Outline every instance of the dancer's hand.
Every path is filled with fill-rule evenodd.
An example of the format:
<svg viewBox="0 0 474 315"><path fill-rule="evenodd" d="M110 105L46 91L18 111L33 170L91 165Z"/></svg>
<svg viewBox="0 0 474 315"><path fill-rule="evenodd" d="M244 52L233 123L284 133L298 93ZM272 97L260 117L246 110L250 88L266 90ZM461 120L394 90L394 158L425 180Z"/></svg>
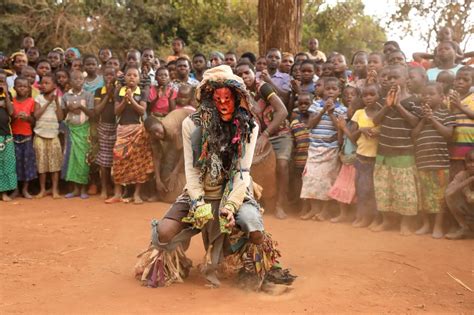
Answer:
<svg viewBox="0 0 474 315"><path fill-rule="evenodd" d="M233 228L235 225L235 221L234 214L229 210L224 207L220 209L220 215L224 217L225 217L228 222L225 226L227 228Z"/></svg>

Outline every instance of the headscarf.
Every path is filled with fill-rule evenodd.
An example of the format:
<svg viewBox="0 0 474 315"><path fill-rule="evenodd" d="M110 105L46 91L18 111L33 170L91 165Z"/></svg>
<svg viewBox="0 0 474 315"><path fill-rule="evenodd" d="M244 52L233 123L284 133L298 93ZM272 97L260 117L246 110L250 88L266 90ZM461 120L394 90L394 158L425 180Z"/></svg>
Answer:
<svg viewBox="0 0 474 315"><path fill-rule="evenodd" d="M217 51L215 51L211 53L210 56L211 58L209 59L212 59L212 57L216 56L223 61L224 61L225 57L224 56L221 52Z"/></svg>
<svg viewBox="0 0 474 315"><path fill-rule="evenodd" d="M69 51L73 51L76 57L76 58L80 58L81 56L81 54L78 48L72 47L71 47L67 49L66 52L67 53Z"/></svg>

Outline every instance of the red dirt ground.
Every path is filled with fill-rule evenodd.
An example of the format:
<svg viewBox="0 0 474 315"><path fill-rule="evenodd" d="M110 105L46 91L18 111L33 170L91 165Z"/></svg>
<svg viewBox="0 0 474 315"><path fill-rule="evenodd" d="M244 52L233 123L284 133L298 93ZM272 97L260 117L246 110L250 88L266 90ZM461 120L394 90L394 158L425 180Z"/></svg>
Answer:
<svg viewBox="0 0 474 315"><path fill-rule="evenodd" d="M441 313L474 314L474 293L468 291L448 276L447 271L473 289L473 240L454 241L435 240L430 237L403 237L394 232L374 233L364 229L353 229L350 225L300 221L294 217L281 222L270 215L265 216L266 227L278 241L283 254L282 263L298 276L291 292L281 296L272 296L262 293L249 293L235 287L230 280L224 280L221 289L204 288L205 282L195 268L184 284L176 284L166 288L149 289L141 286L133 277L132 270L138 253L147 247L150 235L149 222L154 217L159 218L169 205L161 203L149 203L139 206L123 204L106 205L96 198L88 200L53 200L49 197L40 201L19 199L9 203L0 203L0 314L59 314L82 313L92 314L171 313L386 313ZM200 237L195 237L188 253L196 266L201 261L204 253Z"/></svg>

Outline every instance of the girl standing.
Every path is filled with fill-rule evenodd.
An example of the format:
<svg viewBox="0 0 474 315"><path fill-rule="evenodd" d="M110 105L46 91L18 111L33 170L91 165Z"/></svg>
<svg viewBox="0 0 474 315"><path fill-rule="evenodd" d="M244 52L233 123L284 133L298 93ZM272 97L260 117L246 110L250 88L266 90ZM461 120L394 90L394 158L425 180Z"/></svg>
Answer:
<svg viewBox="0 0 474 315"><path fill-rule="evenodd" d="M13 100L13 105L14 109L13 114L14 119L12 125L13 136L15 144L16 168L18 181L23 181L22 194L24 198L31 199L32 197L28 191L29 182L32 180L37 178L37 171L35 153L33 146L33 141L32 126L34 122L34 112L35 104L34 100L30 95L30 88L28 80L22 77L17 77L14 83L14 87L16 92L16 96ZM14 196L18 195L18 190L15 190Z"/></svg>
<svg viewBox="0 0 474 315"><path fill-rule="evenodd" d="M115 100L114 101L116 78L116 70L112 67L107 66L103 69L103 73L106 84L104 87L96 91L95 98L95 116L98 117L98 140L99 148L95 163L100 166L101 188L101 196L103 199L107 199L107 189L112 182L111 175L111 171L113 160L113 150L116 140L117 126L116 121L116 117L114 112Z"/></svg>
<svg viewBox="0 0 474 315"><path fill-rule="evenodd" d="M35 98L35 108L34 115L36 122L34 130L35 136L33 142L33 146L35 150L37 166L40 180L40 191L36 198L43 198L46 194L46 177L47 173L51 173L52 181L52 190L53 198L60 198L58 187L59 177L59 171L61 170L62 158L62 152L60 142L58 137L59 129L59 123L63 118L63 113L60 104L60 98L55 94L56 88L55 78L53 74L49 73L43 76L40 83L41 94Z"/></svg>
<svg viewBox="0 0 474 315"><path fill-rule="evenodd" d="M356 176L355 180L357 203L356 220L351 224L355 227L365 227L372 223L377 213L375 196L373 175L377 151L379 128L374 125L373 118L381 105L378 102L380 98L380 93L376 84L364 86L361 94L362 102L365 108L357 110L352 118L354 125L354 137L357 142L356 159L354 164L356 171Z"/></svg>
<svg viewBox="0 0 474 315"><path fill-rule="evenodd" d="M373 119L375 124L380 124L381 126L374 176L375 193L378 210L382 213L382 223L372 229L374 231L386 230L395 225L397 216L401 216L400 233L407 236L411 233L409 228L410 218L415 217L418 211L417 174L415 163L414 147L410 132L418 123L418 119L414 114L414 108L417 104L418 98L409 95L406 86L408 75L406 67L396 65L388 67L388 81L391 86L385 102Z"/></svg>
<svg viewBox="0 0 474 315"><path fill-rule="evenodd" d="M92 95L83 89L84 79L81 72L74 70L71 74L71 89L62 97L62 103L67 113L65 120L69 133L67 140L66 151L64 159L63 172L63 176L66 181L74 183L74 190L64 196L67 198L72 198L78 196L82 199L86 199L89 197L86 191L86 186L89 180L89 165L87 161L87 156L90 149L89 134L90 136L90 126L89 121L93 116L94 103Z"/></svg>
<svg viewBox="0 0 474 315"><path fill-rule="evenodd" d="M145 130L143 124L143 118L146 108L147 93L142 91L138 85L140 81L140 74L138 69L134 67L130 67L126 70L125 77L125 86L118 91L115 102L115 113L118 117L117 136L117 140L114 149L114 157L112 169L112 173L115 184L115 192L114 196L106 201L106 203L113 203L121 200L121 185L134 184L135 190L133 198L135 204L142 204L141 191L142 185L150 179L154 170L151 148L148 135Z"/></svg>
<svg viewBox="0 0 474 315"><path fill-rule="evenodd" d="M305 217L322 220L328 219L328 206L331 199L328 195L330 189L336 179L339 169L339 163L338 156L339 150L337 121L337 117L346 118L347 109L336 100L341 92L340 83L338 79L334 77L325 78L323 100L316 101L312 104L309 110L311 115L307 125L310 130L310 146L308 150L308 157L302 179L302 185L301 198L309 199L311 204L311 210Z"/></svg>
<svg viewBox="0 0 474 315"><path fill-rule="evenodd" d="M423 103L421 107L417 109L417 113L420 118L418 125L414 128L412 134L415 140L416 158L416 163L418 171L420 186L420 209L422 212L423 224L421 228L416 231L416 234L421 235L429 233L431 229L430 225L430 215L435 214L435 221L432 234L433 238L439 238L443 237L442 225L444 212L446 212L446 205L444 194L449 183L449 161L448 142L452 137L455 118L450 113L448 109L443 108L443 93L442 86L436 83L428 83L422 91Z"/></svg>
<svg viewBox="0 0 474 315"><path fill-rule="evenodd" d="M356 151L356 141L352 134L353 122L346 123L346 120L342 117L337 118L339 133L338 131L339 141L342 145L340 154L340 158L342 165L337 178L334 184L329 191L328 196L339 203L340 215L330 220L334 223L347 221L350 217L351 207L356 201L356 189L355 184L356 170L354 166ZM348 118L351 119L355 110L354 105L357 103L353 102L349 106L347 113Z"/></svg>

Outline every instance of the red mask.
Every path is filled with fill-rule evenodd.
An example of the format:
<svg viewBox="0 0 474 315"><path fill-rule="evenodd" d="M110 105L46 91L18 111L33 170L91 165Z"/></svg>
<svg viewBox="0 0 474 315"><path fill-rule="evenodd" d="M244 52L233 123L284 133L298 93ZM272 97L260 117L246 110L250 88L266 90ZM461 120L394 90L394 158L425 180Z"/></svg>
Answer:
<svg viewBox="0 0 474 315"><path fill-rule="evenodd" d="M222 88L219 88L215 90L213 95L213 99L216 105L216 107L223 121L231 121L232 117L235 110L235 100L233 95L230 89L226 87Z"/></svg>

